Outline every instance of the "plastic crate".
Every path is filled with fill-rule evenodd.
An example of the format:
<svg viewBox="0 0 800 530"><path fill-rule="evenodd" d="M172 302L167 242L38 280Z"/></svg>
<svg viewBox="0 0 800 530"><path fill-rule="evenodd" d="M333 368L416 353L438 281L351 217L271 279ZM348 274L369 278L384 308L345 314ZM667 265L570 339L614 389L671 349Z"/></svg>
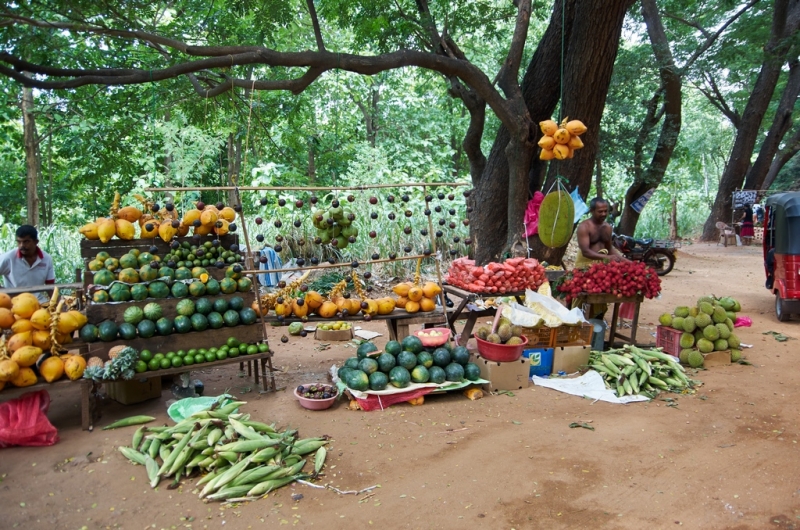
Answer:
<svg viewBox="0 0 800 530"><path fill-rule="evenodd" d="M680 340L683 331L669 327L658 325L656 333L656 343L657 347L661 347L665 353L667 353L675 357L679 357L681 349Z"/></svg>
<svg viewBox="0 0 800 530"><path fill-rule="evenodd" d="M587 346L591 346L593 330L593 325L588 323L583 323L578 326L561 326L553 329L553 337L551 341L551 347Z"/></svg>
<svg viewBox="0 0 800 530"><path fill-rule="evenodd" d="M543 348L552 347L552 340L553 328L542 326L537 328L522 328L522 335L526 337L528 341L526 348L530 349L534 347Z"/></svg>
<svg viewBox="0 0 800 530"><path fill-rule="evenodd" d="M552 370L554 350L551 348L541 348L539 349L528 349L523 351L522 357L528 359L530 364L529 377L535 376L545 377L549 376Z"/></svg>

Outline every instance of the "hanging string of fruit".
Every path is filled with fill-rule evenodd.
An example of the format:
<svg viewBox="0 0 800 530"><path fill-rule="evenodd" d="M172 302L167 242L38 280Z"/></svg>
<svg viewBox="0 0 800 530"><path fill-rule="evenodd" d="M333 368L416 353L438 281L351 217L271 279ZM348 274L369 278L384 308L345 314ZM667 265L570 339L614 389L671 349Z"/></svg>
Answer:
<svg viewBox="0 0 800 530"><path fill-rule="evenodd" d="M587 128L580 120L570 120L567 116L560 125L552 120L544 120L539 124L544 136L539 140L538 144L542 149L540 155L540 159L545 161L554 159L563 160L573 158L575 150L581 149L584 145L579 136L586 132Z"/></svg>
<svg viewBox="0 0 800 530"><path fill-rule="evenodd" d="M421 279L421 268L422 258L417 259L416 269L413 282L403 282L398 284L393 287L393 292L398 295L396 302L396 307L404 308L408 313L425 312L433 311L436 308L435 297L442 292L440 286L433 282L427 282L423 285L420 285Z"/></svg>
<svg viewBox="0 0 800 530"><path fill-rule="evenodd" d="M261 296L261 303L264 310L275 310L278 316L288 316L291 308L286 306L286 299L291 299L296 291L300 290L311 271L306 271L303 275L288 284L282 282L284 286L279 285L279 289L273 292L265 294ZM253 309L258 313L257 305L254 301ZM312 292L310 291L306 293L306 297ZM285 306L280 308L277 306Z"/></svg>

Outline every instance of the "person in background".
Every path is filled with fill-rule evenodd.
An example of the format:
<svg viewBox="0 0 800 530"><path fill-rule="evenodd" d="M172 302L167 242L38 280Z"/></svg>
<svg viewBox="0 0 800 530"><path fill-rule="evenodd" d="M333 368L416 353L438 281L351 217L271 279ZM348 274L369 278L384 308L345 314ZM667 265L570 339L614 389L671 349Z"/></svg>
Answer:
<svg viewBox="0 0 800 530"><path fill-rule="evenodd" d="M609 202L597 196L590 201L590 218L580 223L577 230L577 239L579 247L575 264L575 268L582 269L588 268L593 263L599 261L626 261L622 253L613 246L612 239L612 226L606 222L609 211Z"/></svg>
<svg viewBox="0 0 800 530"><path fill-rule="evenodd" d="M6 288L23 287L30 287L55 284L55 276L53 262L51 256L38 247L38 233L35 227L28 225L21 225L16 232L17 249L7 252L0 257L0 273L3 277L3 283ZM48 302L50 298L48 291L40 291L35 293L40 303Z"/></svg>
<svg viewBox="0 0 800 530"><path fill-rule="evenodd" d="M743 214L740 220L742 224L741 225L740 236L742 239L744 245L750 245L754 236L753 213L752 204L746 204Z"/></svg>

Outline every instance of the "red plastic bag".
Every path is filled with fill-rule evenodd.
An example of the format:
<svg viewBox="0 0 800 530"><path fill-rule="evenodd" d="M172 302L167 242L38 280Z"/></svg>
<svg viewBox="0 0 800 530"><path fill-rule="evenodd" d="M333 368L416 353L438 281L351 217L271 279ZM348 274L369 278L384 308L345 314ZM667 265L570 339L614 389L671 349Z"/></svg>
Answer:
<svg viewBox="0 0 800 530"><path fill-rule="evenodd" d="M29 392L16 399L0 404L0 448L15 446L49 446L58 442L59 438L57 430L49 421L46 415L50 402L50 396L46 390L40 390L35 392Z"/></svg>

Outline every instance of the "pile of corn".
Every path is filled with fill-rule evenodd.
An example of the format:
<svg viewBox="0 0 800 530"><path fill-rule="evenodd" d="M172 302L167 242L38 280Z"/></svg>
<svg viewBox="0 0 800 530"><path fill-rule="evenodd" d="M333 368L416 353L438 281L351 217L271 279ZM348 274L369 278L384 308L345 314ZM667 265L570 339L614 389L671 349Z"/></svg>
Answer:
<svg viewBox="0 0 800 530"><path fill-rule="evenodd" d="M151 487L155 489L163 479L171 478L175 488L182 478L198 474L204 475L197 483L200 498L218 501L255 499L299 479L314 478L321 470L325 462L327 441L324 437L299 439L295 430L277 431L274 426L250 420L249 414L233 413L246 402L231 402L217 410L199 412L171 427L139 427L135 433L130 447L120 446L119 451L133 463L145 466ZM305 456L316 452L313 473L304 473Z"/></svg>
<svg viewBox="0 0 800 530"><path fill-rule="evenodd" d="M631 345L626 345L622 348L603 352L593 351L590 356L589 367L600 373L603 377L607 387L615 391L619 397L626 395L643 395L652 399L661 391L670 391L680 393L702 383L687 378L683 368L676 359L658 349L640 349Z"/></svg>

